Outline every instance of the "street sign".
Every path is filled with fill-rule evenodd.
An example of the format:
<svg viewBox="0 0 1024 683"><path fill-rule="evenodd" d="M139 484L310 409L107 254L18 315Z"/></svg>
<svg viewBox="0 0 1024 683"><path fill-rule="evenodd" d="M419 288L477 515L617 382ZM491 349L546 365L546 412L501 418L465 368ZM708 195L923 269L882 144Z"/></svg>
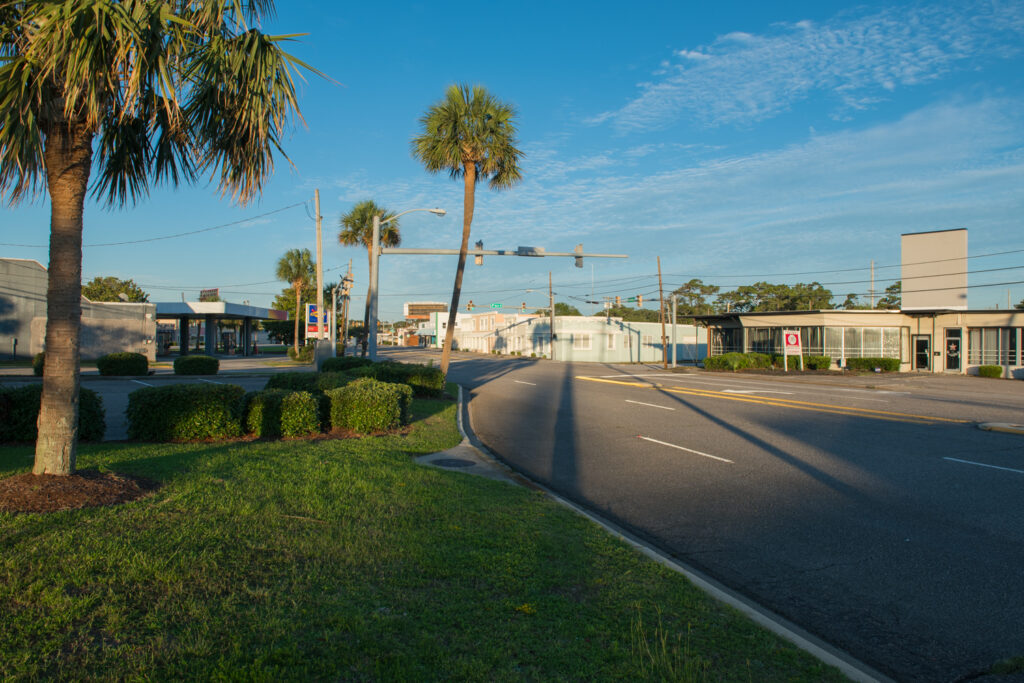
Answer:
<svg viewBox="0 0 1024 683"><path fill-rule="evenodd" d="M490 307L494 309L498 309L502 308L503 304L501 303L492 303L491 302Z"/></svg>
<svg viewBox="0 0 1024 683"><path fill-rule="evenodd" d="M306 329L307 335L317 335L319 331L319 317L317 309L317 304L313 303L306 303ZM327 316L325 316L324 323L326 327L329 311Z"/></svg>

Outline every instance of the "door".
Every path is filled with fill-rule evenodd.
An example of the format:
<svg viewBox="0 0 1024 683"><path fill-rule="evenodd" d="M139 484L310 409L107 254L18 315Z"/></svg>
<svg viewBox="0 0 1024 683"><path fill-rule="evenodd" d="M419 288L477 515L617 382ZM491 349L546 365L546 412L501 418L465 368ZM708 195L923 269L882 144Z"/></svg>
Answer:
<svg viewBox="0 0 1024 683"><path fill-rule="evenodd" d="M914 351L914 370L929 370L931 359L931 335L914 335L913 339Z"/></svg>
<svg viewBox="0 0 1024 683"><path fill-rule="evenodd" d="M949 328L945 330L945 357L946 355L945 368L948 371L955 371L959 372L961 368L961 329L957 328Z"/></svg>

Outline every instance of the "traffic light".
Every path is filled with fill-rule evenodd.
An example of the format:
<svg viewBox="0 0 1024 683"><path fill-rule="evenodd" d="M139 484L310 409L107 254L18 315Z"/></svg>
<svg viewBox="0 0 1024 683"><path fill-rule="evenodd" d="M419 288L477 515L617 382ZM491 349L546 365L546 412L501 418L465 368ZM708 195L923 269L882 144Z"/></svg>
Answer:
<svg viewBox="0 0 1024 683"><path fill-rule="evenodd" d="M621 297L619 296L615 296L615 306L617 307L621 307Z"/></svg>
<svg viewBox="0 0 1024 683"><path fill-rule="evenodd" d="M638 308L642 308L643 304L643 299L642 295L638 294L636 298Z"/></svg>
<svg viewBox="0 0 1024 683"><path fill-rule="evenodd" d="M579 268L583 267L583 244L577 244L574 251L577 255L574 257L575 261L575 267Z"/></svg>
<svg viewBox="0 0 1024 683"><path fill-rule="evenodd" d="M467 306L467 311L472 311L474 307L474 304L472 300L471 300L467 303L466 308Z"/></svg>
<svg viewBox="0 0 1024 683"><path fill-rule="evenodd" d="M522 302L521 307L521 311L524 312L525 312L526 308L526 303L524 302Z"/></svg>
<svg viewBox="0 0 1024 683"><path fill-rule="evenodd" d="M474 261L475 265L479 266L483 265L483 254L479 254L474 256ZM475 245L477 250L483 250L483 244L482 240L477 241Z"/></svg>

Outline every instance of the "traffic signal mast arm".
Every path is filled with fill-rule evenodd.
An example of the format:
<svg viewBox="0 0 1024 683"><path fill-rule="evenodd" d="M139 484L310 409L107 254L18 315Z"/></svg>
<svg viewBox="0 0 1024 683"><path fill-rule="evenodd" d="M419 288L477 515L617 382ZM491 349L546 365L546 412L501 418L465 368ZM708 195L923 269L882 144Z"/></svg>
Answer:
<svg viewBox="0 0 1024 683"><path fill-rule="evenodd" d="M551 256L560 257L593 258L629 258L624 254L607 254L585 253L581 251L565 252L546 252L543 247L521 246L516 249L486 250L479 248L467 250L467 256L512 256L545 257ZM459 255L460 251L456 249L439 249L392 247L380 247L380 254L433 255Z"/></svg>

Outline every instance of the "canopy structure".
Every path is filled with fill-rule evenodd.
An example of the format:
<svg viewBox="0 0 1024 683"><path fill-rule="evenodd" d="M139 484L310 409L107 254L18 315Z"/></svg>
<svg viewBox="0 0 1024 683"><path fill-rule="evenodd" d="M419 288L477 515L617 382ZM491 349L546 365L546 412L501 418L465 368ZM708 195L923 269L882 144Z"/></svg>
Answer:
<svg viewBox="0 0 1024 683"><path fill-rule="evenodd" d="M156 319L161 320L177 320L179 324L180 348L183 355L188 353L189 343L189 322L194 319L202 319L205 324L205 343L208 350L217 348L216 332L218 320L242 320L240 351L245 356L251 355L253 333L252 320L287 320L287 313L283 311L227 302L161 302L156 304Z"/></svg>

